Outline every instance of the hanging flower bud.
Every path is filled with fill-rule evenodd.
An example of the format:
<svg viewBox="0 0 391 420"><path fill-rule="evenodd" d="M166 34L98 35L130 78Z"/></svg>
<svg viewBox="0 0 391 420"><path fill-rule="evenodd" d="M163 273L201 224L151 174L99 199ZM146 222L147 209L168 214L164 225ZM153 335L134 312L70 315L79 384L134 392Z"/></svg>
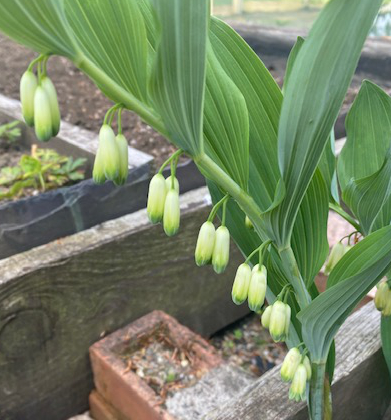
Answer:
<svg viewBox="0 0 391 420"><path fill-rule="evenodd" d="M344 248L344 255L351 249L353 248L353 245L346 245Z"/></svg>
<svg viewBox="0 0 391 420"><path fill-rule="evenodd" d="M267 329L269 329L270 323L270 319L272 310L272 306L267 306L267 307L264 311L261 317L261 322L263 327Z"/></svg>
<svg viewBox="0 0 391 420"><path fill-rule="evenodd" d="M228 264L229 260L230 238L229 229L225 226L221 226L216 230L215 243L212 258L212 264L215 272L219 274L223 272L226 268Z"/></svg>
<svg viewBox="0 0 391 420"><path fill-rule="evenodd" d="M387 282L383 281L382 282L378 284L374 300L375 307L380 311L381 311L386 307L388 299L389 300L391 300L391 293L388 285Z"/></svg>
<svg viewBox="0 0 391 420"><path fill-rule="evenodd" d="M289 398L297 402L305 400L306 388L307 376L307 372L305 367L303 364L299 364L294 375L293 380L291 386L289 390Z"/></svg>
<svg viewBox="0 0 391 420"><path fill-rule="evenodd" d="M106 177L104 171L104 164L101 151L99 147L96 155L94 163L93 172L93 179L96 184L102 184L106 181Z"/></svg>
<svg viewBox="0 0 391 420"><path fill-rule="evenodd" d="M209 263L212 258L213 251L215 242L215 234L216 236L215 228L212 222L207 221L201 226L198 237L196 246L195 255L195 261L198 266L203 266Z"/></svg>
<svg viewBox="0 0 391 420"><path fill-rule="evenodd" d="M25 121L28 126L34 126L34 104L35 92L38 85L37 77L35 75L32 71L27 70L23 75L20 82L20 96L23 116Z"/></svg>
<svg viewBox="0 0 391 420"><path fill-rule="evenodd" d="M260 268L258 264L254 266L252 271L250 283L248 293L248 305L250 309L255 312L259 311L263 306L266 294L267 282L267 269L263 264Z"/></svg>
<svg viewBox="0 0 391 420"><path fill-rule="evenodd" d="M307 374L307 381L311 381L310 380L312 376L312 370L311 363L308 357L309 356L305 356L303 361L303 365L305 366Z"/></svg>
<svg viewBox="0 0 391 420"><path fill-rule="evenodd" d="M119 134L116 136L116 140L119 156L119 168L117 177L114 181L116 185L123 185L126 183L128 175L128 142L123 134Z"/></svg>
<svg viewBox="0 0 391 420"><path fill-rule="evenodd" d="M288 337L290 325L291 319L291 307L287 304L285 304L286 319L285 320L285 337Z"/></svg>
<svg viewBox="0 0 391 420"><path fill-rule="evenodd" d="M44 76L41 81L41 86L45 91L49 100L52 122L52 136L56 137L60 129L61 118L58 101L57 93L54 85L49 77Z"/></svg>
<svg viewBox="0 0 391 420"><path fill-rule="evenodd" d="M108 124L104 124L100 129L99 138L99 146L105 174L106 178L110 180L115 180L118 174L120 165L119 158L119 152L114 132Z"/></svg>
<svg viewBox="0 0 391 420"><path fill-rule="evenodd" d="M167 236L173 236L178 232L180 224L180 209L179 196L178 192L174 189L170 189L167 193L164 206L163 223L164 230Z"/></svg>
<svg viewBox="0 0 391 420"><path fill-rule="evenodd" d="M51 109L49 99L46 92L42 86L38 86L35 91L34 100L34 123L36 136L39 140L47 142L52 136L52 122Z"/></svg>
<svg viewBox="0 0 391 420"><path fill-rule="evenodd" d="M166 180L166 186L168 192L172 187L172 176L170 175ZM174 179L174 187L175 191L179 194L179 183L177 178L175 176Z"/></svg>
<svg viewBox="0 0 391 420"><path fill-rule="evenodd" d="M286 382L294 380L293 379L295 374L298 367L301 362L302 357L300 352L298 348L294 347L295 348L290 349L286 356L285 356L281 369L281 376L282 380Z"/></svg>
<svg viewBox="0 0 391 420"><path fill-rule="evenodd" d="M391 291L387 283L385 281L386 286L387 284L387 289L386 291L384 287L385 293L384 291L385 297L385 303L384 307L382 311L382 315L386 317L391 315Z"/></svg>
<svg viewBox="0 0 391 420"><path fill-rule="evenodd" d="M285 341L287 334L287 330L289 330L290 318L290 306L280 301L276 301L273 305L270 317L270 323L269 330L272 337L275 342ZM287 317L289 314L289 320Z"/></svg>
<svg viewBox="0 0 391 420"><path fill-rule="evenodd" d="M326 275L329 275L332 270L338 262L343 256L345 252L345 247L341 242L337 242L332 249L327 263L324 271Z"/></svg>
<svg viewBox="0 0 391 420"><path fill-rule="evenodd" d="M251 270L250 266L246 263L242 263L238 268L236 274L232 290L232 298L233 302L237 305L241 304L247 299L251 276Z"/></svg>
<svg viewBox="0 0 391 420"><path fill-rule="evenodd" d="M245 221L245 225L247 229L252 230L254 229L254 226L249 217L246 214Z"/></svg>
<svg viewBox="0 0 391 420"><path fill-rule="evenodd" d="M149 189L147 206L147 210L148 216L151 222L155 224L160 222L163 220L164 208L166 196L166 182L164 176L158 172L151 180L149 185Z"/></svg>

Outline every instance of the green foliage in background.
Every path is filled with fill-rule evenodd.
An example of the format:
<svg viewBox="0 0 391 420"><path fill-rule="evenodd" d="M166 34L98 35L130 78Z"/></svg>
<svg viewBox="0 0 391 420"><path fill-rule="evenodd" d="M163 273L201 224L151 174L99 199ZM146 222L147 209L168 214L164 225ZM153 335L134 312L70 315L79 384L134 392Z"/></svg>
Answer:
<svg viewBox="0 0 391 420"><path fill-rule="evenodd" d="M72 157L62 156L55 151L50 149L42 149L33 147L31 155L23 155L17 165L1 168L0 173L0 200L7 199L14 199L31 195L37 192L43 192L52 189L58 188L67 184L83 180L85 176L82 168L86 160L83 158L73 159Z"/></svg>
<svg viewBox="0 0 391 420"><path fill-rule="evenodd" d="M1 125L0 126L0 139L6 139L9 143L13 143L19 138L21 134L20 123L19 121L15 121Z"/></svg>

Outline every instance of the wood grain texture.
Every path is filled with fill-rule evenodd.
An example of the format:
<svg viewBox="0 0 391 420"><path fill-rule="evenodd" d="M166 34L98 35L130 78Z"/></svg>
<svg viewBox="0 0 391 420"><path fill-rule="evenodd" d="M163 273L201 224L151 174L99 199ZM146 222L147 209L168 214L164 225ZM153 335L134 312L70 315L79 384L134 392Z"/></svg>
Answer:
<svg viewBox="0 0 391 420"><path fill-rule="evenodd" d="M102 336L155 309L161 309L174 316L182 323L204 335L208 335L247 313L246 306L238 307L231 302L230 291L236 266L242 259L238 252L233 251L229 268L224 275L215 275L210 267L198 268L195 264L193 255L198 229L207 216L210 208L210 199L205 187L181 196L182 210L182 225L179 235L170 239L165 236L160 225L151 227L144 210L111 221L82 232L0 261L0 420L62 420L87 408L89 391L93 388L88 356L88 347Z"/></svg>
<svg viewBox="0 0 391 420"><path fill-rule="evenodd" d="M369 303L351 316L341 328L336 338L337 360L334 381L332 386L333 396L333 420L355 419L366 420L381 420L390 402L391 394L391 385L386 365L381 350L381 345L379 329L380 314L374 307L373 303ZM288 400L288 385L282 382L280 378L280 367L277 366L248 387L231 403L207 415L206 420L272 420L276 419L303 420L308 418L307 410L304 403L297 404Z"/></svg>

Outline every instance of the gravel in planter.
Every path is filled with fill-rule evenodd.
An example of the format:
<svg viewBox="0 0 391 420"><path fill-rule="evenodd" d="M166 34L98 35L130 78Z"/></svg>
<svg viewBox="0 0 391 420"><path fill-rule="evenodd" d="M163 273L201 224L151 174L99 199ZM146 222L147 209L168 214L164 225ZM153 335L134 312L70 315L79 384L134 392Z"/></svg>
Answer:
<svg viewBox="0 0 391 420"><path fill-rule="evenodd" d="M137 349L132 348L119 356L123 359L125 368L124 373L131 370L149 385L160 398L162 406L165 407L165 402L167 398L171 396L179 389L194 385L203 375L206 371L195 368L193 364L194 355L191 349L180 349L170 340L168 332L163 327L150 334L139 337L138 345Z"/></svg>
<svg viewBox="0 0 391 420"><path fill-rule="evenodd" d="M210 340L210 344L216 348L225 361L237 366L254 375L259 376L283 361L287 350L284 343L274 343L268 331L261 326L259 315L251 314L214 335Z"/></svg>
<svg viewBox="0 0 391 420"><path fill-rule="evenodd" d="M180 389L195 385L205 372L204 370L198 370L193 367L191 350L187 351L178 349L170 339L167 331L161 329L156 331L151 335L141 336L136 347L130 348L120 355L124 363L124 373L131 370L149 385L160 398L163 408L167 398L171 397ZM260 325L259 315L251 314L211 337L210 342L226 362L242 369L254 376L260 376L276 365L282 362L287 350L284 343L274 343L270 336L269 332Z"/></svg>

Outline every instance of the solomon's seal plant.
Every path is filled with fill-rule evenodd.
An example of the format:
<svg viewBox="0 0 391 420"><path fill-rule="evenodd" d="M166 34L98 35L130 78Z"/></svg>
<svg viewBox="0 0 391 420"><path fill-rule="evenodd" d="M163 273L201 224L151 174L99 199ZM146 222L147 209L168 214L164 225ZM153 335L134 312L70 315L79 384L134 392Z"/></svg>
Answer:
<svg viewBox="0 0 391 420"><path fill-rule="evenodd" d="M60 123L61 119L56 89L53 83L47 74L47 67L48 55L41 55L31 63L26 71L23 75L20 82L20 95L22 107L22 114L27 125L34 127L37 138L42 141L47 141L51 138L57 136L60 129ZM37 75L33 72L36 66Z"/></svg>
<svg viewBox="0 0 391 420"><path fill-rule="evenodd" d="M238 270L232 293L235 303L247 301L252 309L261 312L265 287L268 306L262 313L262 322L276 341L285 340L289 348L303 348L301 362L284 368L284 379L293 378L289 394L293 400L308 400L310 419L330 418L330 391L335 361L334 338L339 328L363 296L385 277L391 276L391 98L369 80L364 82L346 119L347 141L339 157L335 158L333 128L368 33L381 5L381 0L332 0L327 3L305 40L299 37L290 55L283 89L279 88L261 61L235 31L223 22L210 16L210 2L203 0L17 0L0 0L0 31L41 54L36 63L36 75L28 73L21 85L23 108L27 123L36 125L37 135L45 140L56 132L54 97L43 82L47 57L54 54L69 57L115 104L102 129L94 174L97 182L111 179L120 185L123 181L125 164L119 156L120 144L110 128L113 115L120 110L131 110L180 149L169 161L172 178L166 182L160 170L151 182L147 211L152 223L162 222L167 235L175 234L179 227L179 198L175 175L179 154L184 153L192 158L206 179L215 205L198 238L195 257L198 266L211 263L215 272L222 273L228 264L231 235L247 259ZM334 250L327 267L330 272L325 293L319 293L313 280L325 262L328 253L327 226L329 207L350 223L360 239L350 250ZM381 283L376 305L382 312L382 334L385 356L391 368L391 328L388 288ZM211 224L217 223L217 216L222 224L214 231Z"/></svg>

